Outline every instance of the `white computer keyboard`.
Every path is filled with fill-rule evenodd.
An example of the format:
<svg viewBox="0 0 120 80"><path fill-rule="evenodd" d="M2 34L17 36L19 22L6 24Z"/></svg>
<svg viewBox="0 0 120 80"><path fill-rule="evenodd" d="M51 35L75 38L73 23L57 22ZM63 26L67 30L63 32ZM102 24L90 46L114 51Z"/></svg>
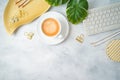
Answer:
<svg viewBox="0 0 120 80"><path fill-rule="evenodd" d="M89 15L88 16L83 22L83 24L86 30L88 35L96 34L102 32L108 31L116 29L120 29L120 1L119 3L115 3L110 5L98 8L95 8L88 11Z"/></svg>

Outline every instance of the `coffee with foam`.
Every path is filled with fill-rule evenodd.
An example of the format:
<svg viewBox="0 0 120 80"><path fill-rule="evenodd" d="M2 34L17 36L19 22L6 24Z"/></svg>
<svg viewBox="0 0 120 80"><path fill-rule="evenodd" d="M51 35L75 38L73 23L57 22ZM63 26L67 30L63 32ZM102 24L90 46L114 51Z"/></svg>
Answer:
<svg viewBox="0 0 120 80"><path fill-rule="evenodd" d="M58 21L56 19L52 18L48 18L44 20L42 24L42 30L45 35L49 37L52 37L57 35L60 31L60 25Z"/></svg>

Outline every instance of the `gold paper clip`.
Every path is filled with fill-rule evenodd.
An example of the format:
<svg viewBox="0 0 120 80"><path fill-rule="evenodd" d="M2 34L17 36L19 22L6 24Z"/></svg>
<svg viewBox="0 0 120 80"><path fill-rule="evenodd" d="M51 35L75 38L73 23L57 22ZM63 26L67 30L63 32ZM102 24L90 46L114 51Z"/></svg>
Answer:
<svg viewBox="0 0 120 80"><path fill-rule="evenodd" d="M78 36L77 35L76 39L78 42L83 43L84 41L84 35L82 34Z"/></svg>
<svg viewBox="0 0 120 80"><path fill-rule="evenodd" d="M25 32L24 34L27 38L27 39L31 40L33 38L34 34L33 32Z"/></svg>

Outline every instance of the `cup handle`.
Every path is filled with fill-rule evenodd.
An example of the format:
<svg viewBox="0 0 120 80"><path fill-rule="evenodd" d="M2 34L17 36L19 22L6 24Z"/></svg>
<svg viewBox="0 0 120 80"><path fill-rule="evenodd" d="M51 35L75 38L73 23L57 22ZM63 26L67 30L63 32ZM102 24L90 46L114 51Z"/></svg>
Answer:
<svg viewBox="0 0 120 80"><path fill-rule="evenodd" d="M63 35L59 35L58 38L61 39L63 38Z"/></svg>

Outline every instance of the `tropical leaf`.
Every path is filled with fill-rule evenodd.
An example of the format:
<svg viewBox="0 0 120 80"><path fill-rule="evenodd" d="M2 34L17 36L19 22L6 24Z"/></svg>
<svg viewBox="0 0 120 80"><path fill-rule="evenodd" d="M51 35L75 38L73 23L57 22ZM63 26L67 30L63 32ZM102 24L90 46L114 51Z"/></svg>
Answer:
<svg viewBox="0 0 120 80"><path fill-rule="evenodd" d="M50 5L54 6L58 6L62 4L64 4L69 0L46 0Z"/></svg>
<svg viewBox="0 0 120 80"><path fill-rule="evenodd" d="M67 7L66 11L67 17L70 22L74 24L77 24L81 22L87 17L88 13L87 14L88 6L88 1L86 0L46 0L49 4L53 6L57 6L67 3Z"/></svg>
<svg viewBox="0 0 120 80"><path fill-rule="evenodd" d="M72 23L75 24L77 24L83 21L87 16L88 15L87 11L88 7L88 4L87 0L70 0L67 5L67 10L66 11L68 20Z"/></svg>

